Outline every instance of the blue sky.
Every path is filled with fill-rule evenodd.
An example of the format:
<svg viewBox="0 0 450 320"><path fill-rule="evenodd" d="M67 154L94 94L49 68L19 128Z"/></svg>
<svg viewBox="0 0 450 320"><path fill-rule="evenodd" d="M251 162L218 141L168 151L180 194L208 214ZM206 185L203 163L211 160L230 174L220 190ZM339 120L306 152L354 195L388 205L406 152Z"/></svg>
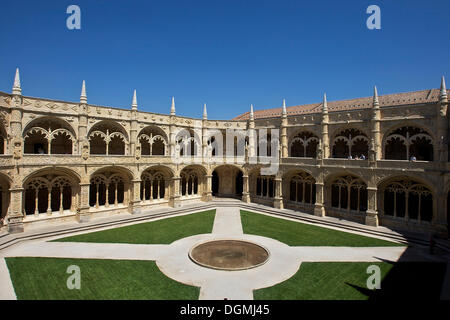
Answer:
<svg viewBox="0 0 450 320"><path fill-rule="evenodd" d="M419 90L439 87L441 75L450 78L450 0L421 1L409 0L367 1L252 1L216 0L154 1L91 0L87 1L44 1L10 1L2 3L2 18L0 22L0 91L10 92L16 67L20 67L23 95L74 101L79 101L82 79L86 80L88 103L123 108L130 108L133 89L137 89L139 110L169 114L171 97L175 95L177 114L201 118L203 102L208 104L208 118L228 119L247 111L252 102L257 110L280 106L284 97L288 106L321 101L324 91L330 101L351 98L370 96L376 84L381 94ZM81 30L68 30L66 26L66 7L76 3L81 9ZM376 3L381 9L381 30L369 30L366 26L366 7Z"/></svg>

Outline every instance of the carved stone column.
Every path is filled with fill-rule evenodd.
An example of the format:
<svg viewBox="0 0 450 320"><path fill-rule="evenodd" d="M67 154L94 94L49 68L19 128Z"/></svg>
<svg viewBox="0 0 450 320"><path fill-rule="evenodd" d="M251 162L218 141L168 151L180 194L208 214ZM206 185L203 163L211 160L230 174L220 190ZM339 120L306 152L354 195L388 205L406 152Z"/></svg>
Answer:
<svg viewBox="0 0 450 320"><path fill-rule="evenodd" d="M366 212L365 223L367 225L371 226L378 227L378 220L377 199L377 188L375 187L369 187L367 188L368 198L368 207Z"/></svg>
<svg viewBox="0 0 450 320"><path fill-rule="evenodd" d="M171 181L171 188L170 188L172 193L170 196L170 198L169 205L175 208L179 207L181 206L180 195L180 179L182 179L178 176L174 176Z"/></svg>
<svg viewBox="0 0 450 320"><path fill-rule="evenodd" d="M212 201L212 175L206 175L206 188L204 191L204 201Z"/></svg>
<svg viewBox="0 0 450 320"><path fill-rule="evenodd" d="M250 203L251 201L251 199L249 189L249 176L247 175L243 175L243 190L242 201L247 202L245 203Z"/></svg>
<svg viewBox="0 0 450 320"><path fill-rule="evenodd" d="M129 211L133 214L137 214L141 213L141 208L140 206L141 202L140 195L141 189L140 191L141 185L141 180L139 179L135 179L131 181L132 189L132 194L131 198L129 202Z"/></svg>
<svg viewBox="0 0 450 320"><path fill-rule="evenodd" d="M89 210L90 208L89 203L89 199L90 183L80 183L80 198L79 196L80 201L79 208L77 211L77 221L81 223L90 221L90 214Z"/></svg>
<svg viewBox="0 0 450 320"><path fill-rule="evenodd" d="M11 196L9 214L7 215L8 227L8 233L18 233L24 231L23 222L23 214L22 210L23 206L22 201L24 188L11 188L10 191L10 198Z"/></svg>
<svg viewBox="0 0 450 320"><path fill-rule="evenodd" d="M279 209L283 209L284 208L282 194L282 178L278 176L274 178L275 184L275 188L274 207Z"/></svg>
<svg viewBox="0 0 450 320"><path fill-rule="evenodd" d="M322 182L316 182L316 200L314 208L314 215L323 217L324 215L325 217L325 208L324 183Z"/></svg>

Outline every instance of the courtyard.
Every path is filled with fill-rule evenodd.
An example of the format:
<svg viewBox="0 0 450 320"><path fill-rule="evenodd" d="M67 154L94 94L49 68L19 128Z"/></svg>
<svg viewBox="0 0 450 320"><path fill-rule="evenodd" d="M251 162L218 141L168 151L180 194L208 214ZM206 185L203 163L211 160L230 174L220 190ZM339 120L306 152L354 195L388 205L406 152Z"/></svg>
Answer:
<svg viewBox="0 0 450 320"><path fill-rule="evenodd" d="M432 256L427 247L383 227L374 228L329 217L315 217L299 213L289 215L290 210L261 209L257 204L250 208L242 208L239 201L214 201L203 209L193 206L173 211L170 215L138 214L132 216L117 215L86 224L58 224L47 230L38 228L25 234L23 241L10 235L2 235L0 247L0 271L1 299L51 300L55 299L72 300L94 299L195 300L253 300L364 300L402 298L436 300L448 296L448 278L447 263L449 252L437 247ZM255 266L231 271L207 267L194 262L189 253L196 245L218 240L244 241L259 246L268 251L268 258L262 263ZM369 276L367 268L376 265L381 273L381 288L377 290L368 289L366 282ZM78 266L80 271L80 289L68 289L68 266ZM231 253L225 252L219 260Z"/></svg>

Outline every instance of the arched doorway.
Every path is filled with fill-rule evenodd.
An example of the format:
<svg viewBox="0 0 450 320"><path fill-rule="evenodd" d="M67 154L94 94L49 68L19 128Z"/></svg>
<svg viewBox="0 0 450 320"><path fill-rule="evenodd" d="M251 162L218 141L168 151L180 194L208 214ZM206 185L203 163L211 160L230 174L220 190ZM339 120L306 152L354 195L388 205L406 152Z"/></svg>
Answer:
<svg viewBox="0 0 450 320"><path fill-rule="evenodd" d="M243 191L243 175L242 171L238 168L234 166L228 165L223 165L216 167L212 174L212 195L218 197L222 197L241 198Z"/></svg>
<svg viewBox="0 0 450 320"><path fill-rule="evenodd" d="M212 176L212 195L215 196L218 194L219 190L219 177L217 172L215 171L213 171Z"/></svg>

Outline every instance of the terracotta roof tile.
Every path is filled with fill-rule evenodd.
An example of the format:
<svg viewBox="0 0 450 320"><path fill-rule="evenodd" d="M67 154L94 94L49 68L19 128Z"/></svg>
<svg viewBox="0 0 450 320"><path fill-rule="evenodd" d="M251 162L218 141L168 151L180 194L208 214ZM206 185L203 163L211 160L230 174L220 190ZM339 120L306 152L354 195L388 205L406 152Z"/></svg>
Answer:
<svg viewBox="0 0 450 320"><path fill-rule="evenodd" d="M412 104L434 103L438 101L440 90L438 89L432 89L426 90L385 95L380 95L379 98L380 107L387 106L394 106ZM336 101L328 101L328 112L371 108L372 106L373 96L368 97ZM288 116L290 115L311 114L321 112L323 102L319 103L286 107ZM254 118L256 119L276 117L280 117L282 112L282 107L274 108L254 111ZM246 112L232 119L235 120L249 120L249 112ZM450 96L450 90L447 91Z"/></svg>

